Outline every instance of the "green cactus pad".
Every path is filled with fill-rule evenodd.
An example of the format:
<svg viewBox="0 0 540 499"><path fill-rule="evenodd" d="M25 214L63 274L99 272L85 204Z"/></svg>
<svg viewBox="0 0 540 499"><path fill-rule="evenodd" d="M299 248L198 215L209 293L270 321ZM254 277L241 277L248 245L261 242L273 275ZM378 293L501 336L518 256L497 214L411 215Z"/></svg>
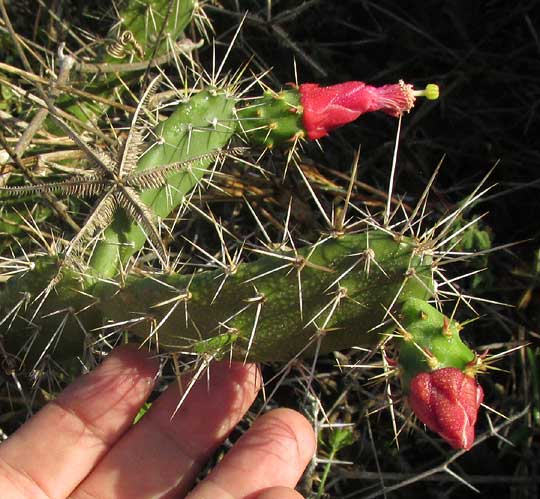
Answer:
<svg viewBox="0 0 540 499"><path fill-rule="evenodd" d="M157 127L155 131L158 141L139 161L136 171L141 171L176 162L187 160L225 147L234 132L231 125L234 121L234 99L224 92L220 93L205 91L192 96L187 102L180 105L168 119ZM105 231L104 238L97 246L90 265L99 276L111 277L118 271L120 262L124 263L128 258L143 247L146 237L138 225L132 223L120 212L111 226ZM211 160L202 160L184 172L171 175L168 188L146 190L141 194L141 198L157 217L165 218L184 201L186 195L198 184L212 162Z"/></svg>
<svg viewBox="0 0 540 499"><path fill-rule="evenodd" d="M432 286L430 260L415 254L417 247L413 240L402 238L398 240L383 231L371 231L325 240L297 251L281 251L238 266L232 274L225 277L221 271L205 271L193 275L129 276L122 288L111 282L101 282L92 289L71 269L62 266L62 276L31 323L34 344L29 347L29 321L41 293L60 268L56 261L45 259L23 277L11 279L0 299L6 313L27 293L28 298L18 318L4 335L11 352L20 354L23 350L29 359L36 359L48 344L48 355L60 360L80 355L84 346L94 339L96 327L100 331L122 330L122 323L131 335L170 351L185 351L219 357L231 351L234 358L250 360L257 361L275 361L328 352L353 346L374 346L383 338L384 326L389 319L387 308L399 309L401 303L410 298L428 298ZM62 333L70 342L56 342L54 336L62 321L69 321ZM298 271L302 288L302 315L300 311Z"/></svg>
<svg viewBox="0 0 540 499"><path fill-rule="evenodd" d="M0 338L7 352L20 360L19 368L31 369L33 365L43 358L51 358L61 363L75 360L95 338L89 332L100 325L99 316L86 315L79 319L78 313L91 303L90 297L82 292L85 286L79 277L70 269L62 266L62 261L53 257L38 257L32 263L32 269L22 276L12 278L0 292L1 317L9 316L9 321L5 321L0 328Z"/></svg>
<svg viewBox="0 0 540 499"><path fill-rule="evenodd" d="M145 53L145 58L156 57L170 50L171 46L182 33L192 18L196 2L192 0L131 0L119 15L123 23L117 27L120 31L129 30ZM118 58L114 61L108 53L105 59L109 62L118 62ZM131 56L136 60L140 60L135 51Z"/></svg>
<svg viewBox="0 0 540 499"><path fill-rule="evenodd" d="M249 349L248 359L260 361L287 360L297 355L308 356L317 351L324 353L357 345L374 345L380 340L383 329L376 329L382 323L387 308L400 303L410 297L427 298L431 284L431 262L414 255L414 241L404 239L399 242L383 232L371 232L332 239L296 252L282 252L272 256L267 255L254 262L239 265L234 273L226 277L219 271L198 273L194 276L170 275L155 279L130 277L124 288L102 304L108 320L121 321L127 310L136 310L149 321L132 328L131 332L145 339L151 334L150 324L161 324L155 339L166 349L183 351L196 349L209 338L226 332L234 334L233 357L243 359ZM302 306L298 287L298 272L300 272ZM368 275L366 259L372 259Z"/></svg>

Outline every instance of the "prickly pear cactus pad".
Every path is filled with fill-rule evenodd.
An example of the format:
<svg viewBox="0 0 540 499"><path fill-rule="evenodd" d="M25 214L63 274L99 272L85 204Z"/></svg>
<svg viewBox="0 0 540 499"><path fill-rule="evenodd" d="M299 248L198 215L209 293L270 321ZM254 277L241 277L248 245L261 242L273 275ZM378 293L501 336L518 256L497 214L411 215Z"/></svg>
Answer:
<svg viewBox="0 0 540 499"><path fill-rule="evenodd" d="M6 308L25 308L32 318L30 330L24 333L24 315L18 318L5 339L13 350L25 350L26 357L34 359L45 351L54 358L63 359L82 353L85 346L84 332L103 327L110 331L127 331L166 350L187 352L205 349L208 354L223 354L223 344L214 352L207 340L227 334L230 342L227 347L235 359L260 361L282 361L297 357L307 357L353 346L373 346L382 341L389 309L399 309L402 302L412 297L427 298L432 287L430 258L415 253L417 246L413 240L394 237L380 230L325 239L312 246L296 251L269 251L252 263L238 264L229 275L220 271L196 273L192 275L130 276L122 286L100 282L92 286L73 270L49 259L42 259L34 269L22 277L13 279L2 295L2 302ZM72 340L65 349L53 340L59 329ZM28 357L31 349L27 343L35 344L34 353ZM75 341L80 342L77 348L72 348ZM46 302L38 301L42 294Z"/></svg>
<svg viewBox="0 0 540 499"><path fill-rule="evenodd" d="M234 333L235 340L231 347L234 358L260 361L289 360L294 357L310 357L316 351L322 354L356 345L371 346L381 341L386 310L413 296L423 298L428 297L431 286L431 271L430 260L414 254L415 242L408 239L397 240L383 232L371 231L361 234L330 238L298 251L268 251L255 262L239 265L228 275L220 271L206 272L192 276L164 276L151 281L134 277L111 300L104 300L105 318L121 322L127 310L136 309L148 319L146 324L135 325L132 332L145 339L154 335L148 325L153 322L161 324L154 338L164 348L188 352L200 339L204 340L221 333Z"/></svg>

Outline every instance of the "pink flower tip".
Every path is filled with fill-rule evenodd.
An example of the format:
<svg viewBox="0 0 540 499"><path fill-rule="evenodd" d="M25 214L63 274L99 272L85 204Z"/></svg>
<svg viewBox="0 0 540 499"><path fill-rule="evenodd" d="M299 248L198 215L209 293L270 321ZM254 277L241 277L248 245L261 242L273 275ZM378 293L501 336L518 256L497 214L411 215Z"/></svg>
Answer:
<svg viewBox="0 0 540 499"><path fill-rule="evenodd" d="M325 87L313 83L307 83L300 85L299 90L304 113L303 118L303 124L309 138L313 140L326 136L330 131L354 120L366 112L381 111L398 118L402 113L409 111L414 105L416 97L423 96L429 99L436 99L438 95L438 86L433 84L428 85L424 90L414 90L412 85L403 82L375 87L356 80Z"/></svg>
<svg viewBox="0 0 540 499"><path fill-rule="evenodd" d="M418 419L430 429L437 433L455 449L470 449L475 439L475 425L480 405L483 401L484 395L482 388L473 377L467 375L457 368L450 367L417 374L410 383L409 402Z"/></svg>

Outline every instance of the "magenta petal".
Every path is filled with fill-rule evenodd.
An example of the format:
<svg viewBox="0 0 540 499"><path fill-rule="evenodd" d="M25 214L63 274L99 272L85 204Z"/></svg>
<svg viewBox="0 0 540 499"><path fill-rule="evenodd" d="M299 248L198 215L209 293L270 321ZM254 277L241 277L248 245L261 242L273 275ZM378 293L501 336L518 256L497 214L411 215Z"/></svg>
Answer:
<svg viewBox="0 0 540 499"><path fill-rule="evenodd" d="M357 119L361 114L374 111L382 111L393 116L400 116L403 112L407 112L413 107L415 99L412 86L402 82L378 87L371 86L359 81L351 81L326 87L321 87L317 84L311 83L302 84L299 89L303 111L303 124L309 138L313 140L326 136L330 131Z"/></svg>

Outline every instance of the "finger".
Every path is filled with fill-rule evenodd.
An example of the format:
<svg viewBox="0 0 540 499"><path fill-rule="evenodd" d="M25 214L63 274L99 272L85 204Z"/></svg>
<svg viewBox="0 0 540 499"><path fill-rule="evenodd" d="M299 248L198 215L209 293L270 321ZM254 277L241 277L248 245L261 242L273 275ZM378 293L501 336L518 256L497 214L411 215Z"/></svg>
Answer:
<svg viewBox="0 0 540 499"><path fill-rule="evenodd" d="M268 488L279 487L291 488L296 485L315 450L315 437L313 429L307 420L297 412L287 409L277 409L262 416L238 442L206 479L198 485L188 497L190 499L217 498L236 499L252 497Z"/></svg>
<svg viewBox="0 0 540 499"><path fill-rule="evenodd" d="M197 381L176 416L171 420L180 397L178 386L174 384L154 403L152 408L134 428L126 434L73 494L73 498L99 497L104 498L127 498L132 499L154 497L183 497L194 481L197 473L242 417L253 401L259 388L260 376L256 365L223 362L210 365L209 384L206 378Z"/></svg>
<svg viewBox="0 0 540 499"><path fill-rule="evenodd" d="M0 488L3 497L32 498L62 498L67 496L84 478L108 450L129 427L138 411L151 392L158 364L145 353L126 346L113 352L96 370L76 380L54 401L48 404L18 431L0 446Z"/></svg>
<svg viewBox="0 0 540 499"><path fill-rule="evenodd" d="M304 499L302 495L293 489L288 487L274 487L269 489L263 490L262 492L251 497L248 499Z"/></svg>

